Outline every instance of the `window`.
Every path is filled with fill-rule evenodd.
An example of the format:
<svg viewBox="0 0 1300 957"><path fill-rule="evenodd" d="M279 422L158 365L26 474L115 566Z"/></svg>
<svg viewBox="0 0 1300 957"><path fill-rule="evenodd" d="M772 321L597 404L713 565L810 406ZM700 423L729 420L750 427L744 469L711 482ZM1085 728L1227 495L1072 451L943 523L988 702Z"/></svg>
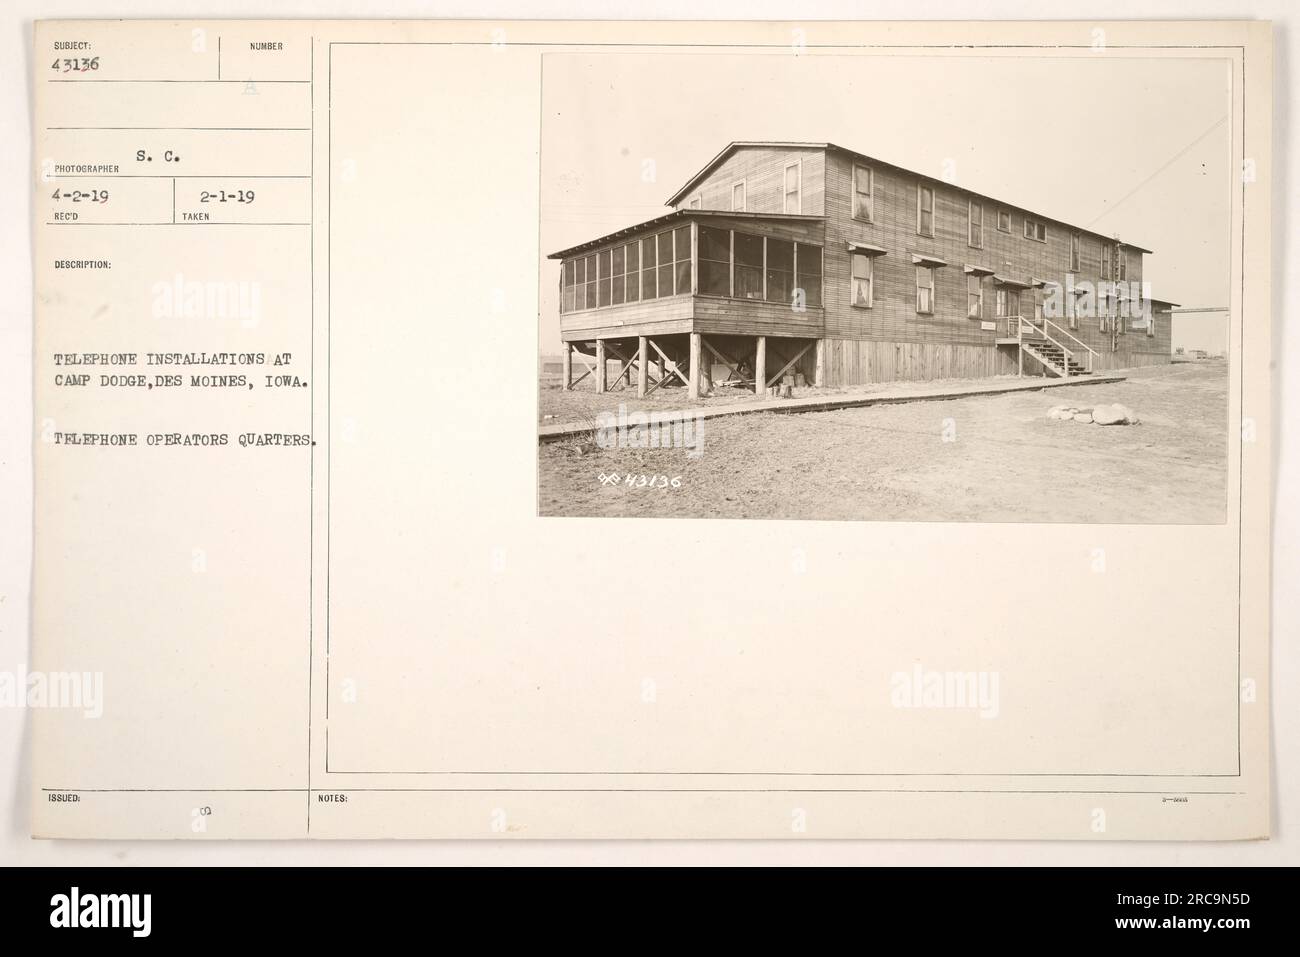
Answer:
<svg viewBox="0 0 1300 957"><path fill-rule="evenodd" d="M1101 278L1106 279L1111 279L1112 253L1112 249L1111 245L1107 243L1102 243L1101 272Z"/></svg>
<svg viewBox="0 0 1300 957"><path fill-rule="evenodd" d="M975 248L983 248L983 223L982 204L972 201L968 205L968 245Z"/></svg>
<svg viewBox="0 0 1300 957"><path fill-rule="evenodd" d="M786 166L784 172L784 202L783 209L786 214L801 214L801 161L797 161Z"/></svg>
<svg viewBox="0 0 1300 957"><path fill-rule="evenodd" d="M1155 337L1155 324L1156 312L1149 302L1146 305L1146 335L1149 337Z"/></svg>
<svg viewBox="0 0 1300 957"><path fill-rule="evenodd" d="M1046 229L1045 224L1037 221L1026 218L1024 222L1024 238L1031 239L1042 242L1046 242Z"/></svg>
<svg viewBox="0 0 1300 957"><path fill-rule="evenodd" d="M1011 232L1011 215L1009 211L1005 210L998 210L997 229L1004 232Z"/></svg>
<svg viewBox="0 0 1300 957"><path fill-rule="evenodd" d="M760 300L764 298L764 237L735 232L733 236L734 260L733 285L733 298Z"/></svg>
<svg viewBox="0 0 1300 957"><path fill-rule="evenodd" d="M731 295L731 231L700 225L699 230L699 293L702 295L727 297Z"/></svg>
<svg viewBox="0 0 1300 957"><path fill-rule="evenodd" d="M1020 307L1020 295L1018 290L1003 286L997 289L995 297L995 308L998 317L1015 317L1019 315Z"/></svg>
<svg viewBox="0 0 1300 957"><path fill-rule="evenodd" d="M731 207L732 211L745 211L746 205L746 182L743 180L732 185L731 202Z"/></svg>
<svg viewBox="0 0 1300 957"><path fill-rule="evenodd" d="M657 264L656 237L652 236L641 241L642 298L648 300L656 298L657 294L656 288Z"/></svg>
<svg viewBox="0 0 1300 957"><path fill-rule="evenodd" d="M934 307L934 290L935 272L934 267L923 265L916 265L916 312L922 314L932 314Z"/></svg>
<svg viewBox="0 0 1300 957"><path fill-rule="evenodd" d="M917 198L917 225L916 230L918 234L932 237L934 233L934 191L930 186L918 185Z"/></svg>
<svg viewBox="0 0 1300 957"><path fill-rule="evenodd" d="M811 307L820 307L822 303L822 247L795 243L795 269L796 291L801 290L804 295L804 305Z"/></svg>
<svg viewBox="0 0 1300 957"><path fill-rule="evenodd" d="M984 302L982 277L978 274L972 273L967 275L968 307L968 318L975 319L982 319Z"/></svg>
<svg viewBox="0 0 1300 957"><path fill-rule="evenodd" d="M1081 237L1079 233L1074 233L1071 235L1070 258L1070 263L1069 267L1070 271L1077 273L1080 269L1081 249Z"/></svg>
<svg viewBox="0 0 1300 957"><path fill-rule="evenodd" d="M702 205L702 198L698 195L689 199L688 207L691 209L700 209Z"/></svg>
<svg viewBox="0 0 1300 957"><path fill-rule="evenodd" d="M855 164L853 170L853 218L869 222L873 221L874 215L873 186L873 170L865 166Z"/></svg>
<svg viewBox="0 0 1300 957"><path fill-rule="evenodd" d="M851 258L851 302L854 307L871 308L873 304L873 261L872 257L860 252L854 252Z"/></svg>
<svg viewBox="0 0 1300 957"><path fill-rule="evenodd" d="M1118 281L1126 281L1127 277L1127 250L1121 247L1118 251Z"/></svg>
<svg viewBox="0 0 1300 957"><path fill-rule="evenodd" d="M793 299L794 289L794 242L770 238L767 241L766 266L767 284L767 297L769 301L791 303Z"/></svg>

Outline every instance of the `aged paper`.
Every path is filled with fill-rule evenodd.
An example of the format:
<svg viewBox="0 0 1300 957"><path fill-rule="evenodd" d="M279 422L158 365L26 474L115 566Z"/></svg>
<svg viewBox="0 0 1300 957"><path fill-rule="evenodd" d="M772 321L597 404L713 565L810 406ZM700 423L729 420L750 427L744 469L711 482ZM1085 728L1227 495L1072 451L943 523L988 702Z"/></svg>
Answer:
<svg viewBox="0 0 1300 957"><path fill-rule="evenodd" d="M1269 836L1270 28L1258 23L47 22L35 35L36 548L33 662L9 689L34 707L34 835L92 838L908 837L1181 840L1257 839Z"/></svg>

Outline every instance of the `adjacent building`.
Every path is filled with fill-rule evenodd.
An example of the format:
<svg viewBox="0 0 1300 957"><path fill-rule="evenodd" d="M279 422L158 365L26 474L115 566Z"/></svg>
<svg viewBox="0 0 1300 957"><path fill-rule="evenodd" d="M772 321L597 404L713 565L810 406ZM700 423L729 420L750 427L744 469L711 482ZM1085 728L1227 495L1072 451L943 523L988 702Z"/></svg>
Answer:
<svg viewBox="0 0 1300 957"><path fill-rule="evenodd" d="M791 375L827 387L899 380L1022 374L1065 376L1171 361L1170 304L1138 295L1147 249L827 143L732 142L669 198L667 214L558 252L562 338L565 344L563 382L573 386L573 362L585 363L597 391L635 384L643 396L670 382L705 394L720 377L761 391Z"/></svg>

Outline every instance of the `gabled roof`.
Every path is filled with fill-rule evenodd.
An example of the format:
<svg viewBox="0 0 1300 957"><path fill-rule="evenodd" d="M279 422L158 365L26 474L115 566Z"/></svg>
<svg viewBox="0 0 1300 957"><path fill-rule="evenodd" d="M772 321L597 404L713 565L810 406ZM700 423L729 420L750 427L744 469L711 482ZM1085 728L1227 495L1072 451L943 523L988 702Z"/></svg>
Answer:
<svg viewBox="0 0 1300 957"><path fill-rule="evenodd" d="M748 147L766 147L788 149L809 149L813 150L835 148L833 143L824 142L763 141L733 141L716 155L682 187L667 200L665 205L674 206L696 183L710 173L728 157L738 149Z"/></svg>
<svg viewBox="0 0 1300 957"><path fill-rule="evenodd" d="M694 218L725 218L772 222L822 222L826 217L800 214L772 214L736 211L684 209L676 210L662 216L623 228L614 232L563 250L548 254L547 259L561 259L573 254L601 246L621 238L650 231L675 220Z"/></svg>
<svg viewBox="0 0 1300 957"><path fill-rule="evenodd" d="M958 191L998 205L1024 211L1076 231L1087 233L1108 242L1121 242L1124 246L1146 254L1152 254L1151 250L1132 243L1124 242L1091 229L1071 224L1065 221L1033 210L1025 206L998 199L898 165L827 142L769 141L732 141L666 201L666 205L674 205L735 151L741 148L759 147L790 149L832 150L869 162L875 166L887 168L914 176L931 183L940 188Z"/></svg>

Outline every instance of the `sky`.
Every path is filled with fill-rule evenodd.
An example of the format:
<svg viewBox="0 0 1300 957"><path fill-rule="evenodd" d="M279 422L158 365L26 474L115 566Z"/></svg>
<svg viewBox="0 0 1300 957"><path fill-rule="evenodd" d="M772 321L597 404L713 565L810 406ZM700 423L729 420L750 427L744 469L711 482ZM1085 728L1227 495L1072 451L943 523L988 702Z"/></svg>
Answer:
<svg viewBox="0 0 1300 957"><path fill-rule="evenodd" d="M949 57L802 53L671 53L549 54L543 59L540 235L542 255L666 213L665 200L733 139L831 142L1034 211L1154 250L1143 262L1152 295L1188 306L1227 306L1230 277L1230 192L1236 181L1230 155L1230 74L1228 60L1130 57L1111 51L1080 56ZM558 263L542 262L540 349L551 354L560 350L557 287ZM1175 346L1223 349L1224 314L1176 317Z"/></svg>

